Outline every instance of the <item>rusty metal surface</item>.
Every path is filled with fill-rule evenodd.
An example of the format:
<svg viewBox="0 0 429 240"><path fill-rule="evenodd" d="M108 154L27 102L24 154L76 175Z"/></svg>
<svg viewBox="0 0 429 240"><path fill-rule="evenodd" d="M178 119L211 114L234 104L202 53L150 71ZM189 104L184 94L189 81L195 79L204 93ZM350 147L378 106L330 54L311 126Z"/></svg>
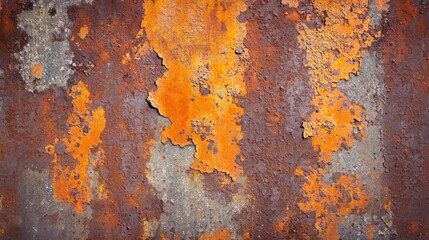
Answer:
<svg viewBox="0 0 429 240"><path fill-rule="evenodd" d="M278 0L274 1L230 0L173 1L114 0L0 0L0 239L429 239L429 86L429 5L427 1L383 0Z"/></svg>

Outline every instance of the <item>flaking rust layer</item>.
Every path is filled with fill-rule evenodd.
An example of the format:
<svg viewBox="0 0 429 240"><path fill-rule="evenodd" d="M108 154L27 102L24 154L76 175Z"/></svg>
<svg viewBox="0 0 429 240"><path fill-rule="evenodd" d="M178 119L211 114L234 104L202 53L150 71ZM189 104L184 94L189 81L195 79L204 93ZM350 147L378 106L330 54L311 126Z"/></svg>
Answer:
<svg viewBox="0 0 429 240"><path fill-rule="evenodd" d="M299 23L297 27L300 34L298 38L300 45L306 52L306 66L311 76L310 84L315 93L312 103L316 110L310 114L310 121L303 123L303 138L310 137L314 150L319 153L318 161L322 164L316 168L312 166L297 168L296 175L304 177L307 181L303 186L303 193L306 200L297 204L303 212L314 212L316 219L315 226L319 233L320 238L336 239L340 237L338 231L338 225L343 221L343 217L352 214L361 214L368 207L371 195L365 188L365 179L360 180L360 174L338 172L340 176L332 177L332 182L326 182L323 177L326 170L334 159L332 153L344 148L353 148L353 141L367 137L365 129L367 124L364 118L364 108L354 103L336 86L340 80L350 80L350 74L359 75L363 55L367 50L381 35L381 30L371 25L370 8L374 5L373 1L337 1L315 1L311 3L312 12L306 12L306 23ZM376 7L379 12L386 10L388 1L378 1Z"/></svg>
<svg viewBox="0 0 429 240"><path fill-rule="evenodd" d="M126 0L116 1L94 0L0 0L0 238L9 239L369 239L429 239L428 198L429 179L428 144L429 14L427 1L377 0L198 0Z"/></svg>
<svg viewBox="0 0 429 240"><path fill-rule="evenodd" d="M242 158L238 144L243 137L240 122L244 110L237 105L237 97L245 95L246 91L242 76L244 68L241 58L247 53L243 46L243 39L246 33L244 24L239 22L237 18L241 11L245 10L246 6L243 1L198 1L194 2L180 1L149 1L144 3L145 15L142 21L142 27L145 32L150 43L161 58L167 69L166 73L156 82L157 90L149 95L149 101L160 113L171 121L171 125L163 131L162 138L163 142L170 140L174 145L186 146L192 144L196 145L195 161L190 167L195 170L210 173L215 170L229 174L234 181L244 172L239 162Z"/></svg>

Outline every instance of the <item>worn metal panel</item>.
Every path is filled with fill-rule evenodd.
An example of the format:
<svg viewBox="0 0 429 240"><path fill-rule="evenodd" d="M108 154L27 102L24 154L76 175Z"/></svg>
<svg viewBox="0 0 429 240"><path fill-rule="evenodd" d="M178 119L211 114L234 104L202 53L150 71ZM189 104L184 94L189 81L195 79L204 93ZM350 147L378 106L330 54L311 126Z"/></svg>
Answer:
<svg viewBox="0 0 429 240"><path fill-rule="evenodd" d="M378 0L279 0L273 1L237 0L113 0L0 0L0 235L2 239L429 239L429 233L429 97L428 90L429 68L428 1Z"/></svg>

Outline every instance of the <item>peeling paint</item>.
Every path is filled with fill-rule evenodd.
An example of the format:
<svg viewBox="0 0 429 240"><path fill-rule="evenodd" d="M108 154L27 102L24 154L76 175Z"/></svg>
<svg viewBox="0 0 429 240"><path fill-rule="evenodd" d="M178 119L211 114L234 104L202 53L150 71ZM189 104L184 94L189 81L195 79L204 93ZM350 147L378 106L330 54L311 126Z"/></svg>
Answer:
<svg viewBox="0 0 429 240"><path fill-rule="evenodd" d="M364 129L366 125L363 121L363 108L355 104L350 103L346 95L336 88L332 90L325 91L322 87L319 91L319 95L315 96L311 103L315 106L318 106L318 111L311 113L311 125L314 126L314 131L311 126L306 128L304 131L304 135L309 135L308 132L311 131L313 136L311 140L315 151L320 153L319 161L330 163L332 156L332 152L338 151L340 148L344 147L348 148L352 147L352 140L355 138L361 138L365 136Z"/></svg>
<svg viewBox="0 0 429 240"><path fill-rule="evenodd" d="M152 46L161 58L168 70L156 83L158 87L157 91L150 93L149 100L159 111L162 116L168 117L172 124L162 133L162 141L165 142L169 139L172 143L183 147L192 144L196 146L195 160L189 168L202 172L210 173L216 170L229 174L235 182L243 172L239 163L240 151L238 144L243 136L239 122L244 110L236 105L237 97L245 95L246 91L242 76L244 68L240 55L246 56L243 46L243 39L246 33L245 24L238 22L237 17L246 7L242 1L228 1L224 2L206 1L191 2L181 1L161 1L153 2L149 1L144 4L145 14L142 25Z"/></svg>

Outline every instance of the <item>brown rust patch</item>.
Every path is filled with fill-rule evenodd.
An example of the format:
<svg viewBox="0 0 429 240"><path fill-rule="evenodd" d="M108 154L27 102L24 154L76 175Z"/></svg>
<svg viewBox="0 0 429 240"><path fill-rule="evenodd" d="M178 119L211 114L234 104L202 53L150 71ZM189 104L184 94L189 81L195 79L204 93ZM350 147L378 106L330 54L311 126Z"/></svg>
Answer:
<svg viewBox="0 0 429 240"><path fill-rule="evenodd" d="M311 122L303 124L304 130L304 138L311 135L314 150L320 153L319 161L329 163L332 158L332 152L338 151L341 147L351 147L353 138L360 138L366 133L362 133L366 124L363 120L363 108L355 104L351 104L344 93L337 89L329 90L325 91L322 87L317 95L313 98L312 103L314 106L318 106L318 111L312 112L310 116Z"/></svg>
<svg viewBox="0 0 429 240"><path fill-rule="evenodd" d="M394 0L392 4L391 11L384 25L386 36L381 43L381 50L383 54L386 88L388 89L383 126L383 135L387 172L383 177L384 183L389 189L392 200L385 205L393 210L393 221L399 239L427 239L429 235L429 206L428 202L429 196L429 163L428 159L429 113L428 103L429 89L429 70L428 66L429 60L429 12L424 2Z"/></svg>
<svg viewBox="0 0 429 240"><path fill-rule="evenodd" d="M194 2L176 1L166 1L149 1L144 4L145 14L142 23L151 44L162 59L168 70L157 82L158 90L150 94L149 99L152 105L156 107L162 115L170 118L171 124L162 134L162 141L171 140L173 144L184 146L194 143L196 147L195 161L190 167L195 170L210 173L216 170L229 174L235 181L243 172L242 168L237 161L240 157L240 150L238 144L243 136L239 122L244 110L236 105L237 97L245 95L246 91L242 77L243 68L240 64L239 54L244 54L242 44L245 33L244 25L238 21L237 17L246 7L242 1L226 1L222 3L207 0Z"/></svg>

